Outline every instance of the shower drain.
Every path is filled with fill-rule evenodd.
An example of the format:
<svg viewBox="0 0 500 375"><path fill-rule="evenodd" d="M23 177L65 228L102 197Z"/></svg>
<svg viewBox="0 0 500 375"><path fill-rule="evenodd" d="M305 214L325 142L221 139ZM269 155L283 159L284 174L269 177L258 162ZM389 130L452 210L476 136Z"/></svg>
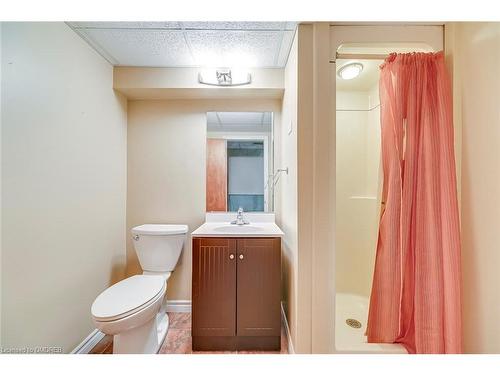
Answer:
<svg viewBox="0 0 500 375"><path fill-rule="evenodd" d="M358 329L362 327L362 325L358 320L354 319L347 319L346 322L347 325L353 328L354 328Z"/></svg>

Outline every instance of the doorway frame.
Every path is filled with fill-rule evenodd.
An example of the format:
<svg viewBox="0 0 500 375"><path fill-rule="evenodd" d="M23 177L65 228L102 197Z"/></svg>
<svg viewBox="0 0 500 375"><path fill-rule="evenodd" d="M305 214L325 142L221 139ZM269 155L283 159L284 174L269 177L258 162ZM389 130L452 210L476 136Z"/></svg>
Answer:
<svg viewBox="0 0 500 375"><path fill-rule="evenodd" d="M223 135L217 138L226 140L226 149L227 147L227 141L263 141L263 145L264 151L263 155L264 163L263 174L264 172L264 212L269 212L268 193L268 185L266 182L269 177L269 172L268 174L269 166L269 136L264 135L260 135L250 136L252 135L241 136L235 135ZM229 179L229 168L228 170L228 181ZM211 136L207 138L212 138Z"/></svg>
<svg viewBox="0 0 500 375"><path fill-rule="evenodd" d="M445 46L444 39L444 24L330 24L329 31L329 55L330 95L330 108L332 139L333 140L332 149L333 154L330 159L331 163L330 169L332 185L328 197L335 216L336 198L336 144L336 73L337 69L336 60L336 53L341 45L347 43L423 43L428 45L435 51L444 50ZM312 348L314 352L345 353L347 351L337 351L335 341L335 322L336 314L335 297L336 293L335 276L336 259L335 239L336 228L335 217L331 220L333 224L332 230L333 236L331 245L327 248L331 253L329 258L333 261L321 270L315 268L316 263L313 263L313 280L318 278L318 282L325 279L325 275L321 276L321 273L329 272L331 282L333 286L333 296L330 290L326 290L323 297L333 299L333 303L322 303L328 309L334 309L329 311L323 311L317 314L320 319L325 316L333 317L333 321L330 322L332 329L326 331L334 337L316 339L313 332ZM314 310L318 310L318 306L313 306L313 321L316 319ZM317 326L323 322L312 323ZM328 347L323 344L327 343Z"/></svg>

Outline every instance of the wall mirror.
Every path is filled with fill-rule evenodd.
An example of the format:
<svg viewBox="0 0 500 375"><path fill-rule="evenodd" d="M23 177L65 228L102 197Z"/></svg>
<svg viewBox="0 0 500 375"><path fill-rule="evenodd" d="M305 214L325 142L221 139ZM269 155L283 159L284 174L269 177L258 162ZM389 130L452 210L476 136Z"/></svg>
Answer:
<svg viewBox="0 0 500 375"><path fill-rule="evenodd" d="M206 211L226 211L235 212L240 206L246 212L273 212L272 172L273 168L273 112L207 112L206 205Z"/></svg>

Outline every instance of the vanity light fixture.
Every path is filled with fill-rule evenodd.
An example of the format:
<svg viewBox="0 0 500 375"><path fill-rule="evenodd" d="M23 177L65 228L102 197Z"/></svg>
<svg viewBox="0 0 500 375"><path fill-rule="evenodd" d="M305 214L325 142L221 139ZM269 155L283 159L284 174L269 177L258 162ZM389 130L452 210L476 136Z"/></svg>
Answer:
<svg viewBox="0 0 500 375"><path fill-rule="evenodd" d="M353 62L355 63L350 63L346 64L339 68L339 69L337 73L339 77L345 80L349 80L355 78L361 73L363 69L363 65L361 63Z"/></svg>
<svg viewBox="0 0 500 375"><path fill-rule="evenodd" d="M251 74L247 72L236 69L224 68L220 68L216 69L205 69L199 72L198 77L199 84L203 84L217 86L237 86L246 85L251 83Z"/></svg>

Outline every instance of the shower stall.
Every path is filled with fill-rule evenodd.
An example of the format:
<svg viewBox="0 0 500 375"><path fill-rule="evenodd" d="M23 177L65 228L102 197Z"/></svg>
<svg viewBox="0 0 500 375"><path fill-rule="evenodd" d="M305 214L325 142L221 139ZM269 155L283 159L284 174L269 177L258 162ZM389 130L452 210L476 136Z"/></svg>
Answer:
<svg viewBox="0 0 500 375"><path fill-rule="evenodd" d="M379 66L390 52L407 52L414 51L429 52L443 49L442 28L435 26L394 26L388 27L343 25L330 27L332 75L332 82L335 86L335 129L336 141L335 166L335 266L334 278L335 288L335 317L334 321L335 343L335 353L408 353L402 345L386 343L368 343L365 335L378 237L378 225L382 207L381 196L382 171L381 166L381 140L379 86ZM345 74L341 73L342 67L353 67Z"/></svg>

